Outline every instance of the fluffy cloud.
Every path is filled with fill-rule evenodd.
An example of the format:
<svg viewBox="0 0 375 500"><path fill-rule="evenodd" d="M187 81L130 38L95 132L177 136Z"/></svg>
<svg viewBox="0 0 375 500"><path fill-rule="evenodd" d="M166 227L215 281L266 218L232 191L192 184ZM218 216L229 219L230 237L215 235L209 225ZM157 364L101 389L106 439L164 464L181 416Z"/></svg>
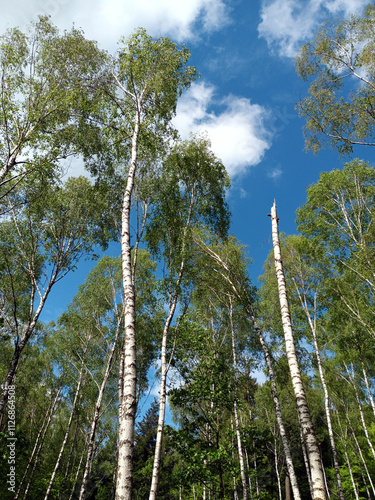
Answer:
<svg viewBox="0 0 375 500"><path fill-rule="evenodd" d="M173 0L139 0L135 2L128 0L92 0L88 2L84 0L18 0L9 4L2 14L0 24L1 32L6 27L23 26L41 14L50 15L54 23L61 28L70 28L74 22L76 26L82 28L88 37L99 41L102 46L112 50L121 36L128 36L136 27L141 26L154 36L167 35L180 42L196 38L201 30L210 31L219 29L229 22L228 11L223 0L190 0L186 2L177 2Z"/></svg>
<svg viewBox="0 0 375 500"><path fill-rule="evenodd" d="M252 104L249 99L231 96L215 101L215 90L213 86L200 82L193 85L183 96L178 104L176 117L174 123L183 138L187 138L190 133L207 133L211 141L213 151L223 162L230 176L233 177L244 172L249 167L258 164L262 159L266 151L271 145L271 134L267 131L266 123L271 117L270 113L264 108L256 104ZM217 112L209 111L214 105Z"/></svg>
<svg viewBox="0 0 375 500"><path fill-rule="evenodd" d="M330 0L326 1L320 0L269 0L264 2L261 11L261 22L258 27L259 36L264 38L267 42L269 46L282 56L293 57L297 54L302 44L311 38L319 25L326 19L329 14L336 16L342 16L347 17L351 14L356 14L361 12L364 7L369 2L366 0Z"/></svg>

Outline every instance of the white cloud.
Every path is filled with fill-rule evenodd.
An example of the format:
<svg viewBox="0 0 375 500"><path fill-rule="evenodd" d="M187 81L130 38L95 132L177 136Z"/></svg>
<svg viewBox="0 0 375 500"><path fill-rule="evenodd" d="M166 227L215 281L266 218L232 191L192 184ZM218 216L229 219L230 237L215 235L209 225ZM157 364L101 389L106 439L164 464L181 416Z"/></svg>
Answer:
<svg viewBox="0 0 375 500"><path fill-rule="evenodd" d="M278 180L281 176L283 172L282 171L280 168L276 167L269 171L268 170L267 177L268 177L274 180Z"/></svg>
<svg viewBox="0 0 375 500"><path fill-rule="evenodd" d="M351 15L360 13L367 4L368 0L286 0L269 0L264 2L261 11L261 22L258 27L259 36L264 38L272 49L276 50L278 54L288 57L294 57L299 51L301 44L312 38L315 31L322 22L331 14L337 17L342 16L347 17Z"/></svg>
<svg viewBox="0 0 375 500"><path fill-rule="evenodd" d="M200 82L194 84L182 97L177 107L177 115L173 122L183 138L187 138L190 133L198 133L207 132L214 152L223 162L230 176L233 177L243 172L249 167L258 164L262 159L266 151L271 145L271 135L267 130L265 123L271 116L267 110L259 105L251 103L249 99L231 95L225 98L215 102L214 95L215 90L213 86ZM209 110L215 104L220 110L219 114Z"/></svg>
<svg viewBox="0 0 375 500"><path fill-rule="evenodd" d="M74 24L85 31L87 37L98 41L104 48L113 50L121 36L127 37L139 26L144 27L152 36L169 36L179 42L190 40L198 37L202 30L209 31L218 30L229 22L229 12L223 0L190 0L186 2L177 2L173 0L139 0L135 2L130 0L58 0L17 0L9 3L2 13L0 24L1 33L6 27L23 26L40 14L49 15L57 26L68 29Z"/></svg>

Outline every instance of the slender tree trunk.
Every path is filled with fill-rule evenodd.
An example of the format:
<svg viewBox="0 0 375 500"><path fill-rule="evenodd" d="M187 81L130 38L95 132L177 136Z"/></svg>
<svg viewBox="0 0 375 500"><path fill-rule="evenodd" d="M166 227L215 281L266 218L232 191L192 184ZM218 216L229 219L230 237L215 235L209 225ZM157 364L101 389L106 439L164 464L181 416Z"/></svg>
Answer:
<svg viewBox="0 0 375 500"><path fill-rule="evenodd" d="M136 362L135 310L135 295L131 255L130 232L130 224L131 202L137 164L138 144L140 125L141 100L136 99L136 115L132 141L131 161L123 200L122 215L121 249L122 259L122 270L124 297L124 345L123 358L124 362L123 379L123 385L121 389L121 400L119 406L119 426L116 500L132 500L133 474L134 432L136 409L136 385L137 381Z"/></svg>
<svg viewBox="0 0 375 500"><path fill-rule="evenodd" d="M286 288L284 272L282 264L278 230L278 221L275 201L271 210L272 228L272 235L274 250L274 257L276 274L278 282L278 287L282 321L284 333L286 350L293 388L296 400L299 419L306 447L310 468L313 490L313 500L326 500L326 494L324 482L323 467L320 455L318 442L315 435L304 389L302 379L295 348Z"/></svg>
<svg viewBox="0 0 375 500"><path fill-rule="evenodd" d="M160 385L159 408L158 425L155 448L155 452L153 466L152 479L149 497L149 500L156 500L158 487L161 461L161 457L163 434L165 418L166 398L166 384L169 367L173 353L167 365L167 344L170 328L178 302L179 290L185 269L185 263L183 259L180 263L177 279L175 283L173 293L171 291L168 316L163 330L161 356L161 378ZM186 242L187 231L190 225L193 209L195 202L195 194L194 189L192 189L188 216L183 230L182 241L182 256L184 253Z"/></svg>
<svg viewBox="0 0 375 500"><path fill-rule="evenodd" d="M231 438L231 442L232 458L233 464L235 459L235 454L234 452L235 448L233 435L234 427L233 422L233 418L231 415L231 433L232 431ZM237 479L235 474L234 473L232 478L233 480L233 492L234 500L240 500L238 499L237 484Z"/></svg>
<svg viewBox="0 0 375 500"><path fill-rule="evenodd" d="M351 427L352 435L354 439L359 455L366 472L366 473L375 499L375 488L368 469L366 461L364 457L359 443L353 428L352 428L351 424L349 424ZM365 483L366 485L366 481L364 481Z"/></svg>
<svg viewBox="0 0 375 500"><path fill-rule="evenodd" d="M363 412L362 406L357 389L355 383L354 377L350 372L345 364L346 369L352 385L355 395L355 397L360 414L360 416L366 439L372 454L375 460L375 451L369 436L368 431Z"/></svg>
<svg viewBox="0 0 375 500"><path fill-rule="evenodd" d="M91 425L90 436L88 442L88 449L85 468L81 487L79 496L79 500L84 500L86 493L89 477L94 457L94 452L95 438L97 425L100 415L102 401L107 383L110 374L119 332L120 325L119 323L116 332L115 339L112 345L107 361L105 373L99 391L95 407L95 409Z"/></svg>
<svg viewBox="0 0 375 500"><path fill-rule="evenodd" d="M231 269L225 261L214 251L201 240L196 240L196 243L201 246L206 253L217 263L219 268L218 273L228 283L234 294L242 303L245 299L245 309L252 322L259 339L264 355L266 364L270 379L272 396L274 403L276 416L285 455L288 470L295 500L301 500L297 479L294 469L292 458L285 429L283 422L276 383L276 378L273 369L270 354L261 329L258 324L249 298L247 289L243 286L242 282L237 279L235 269Z"/></svg>
<svg viewBox="0 0 375 500"><path fill-rule="evenodd" d="M369 382L365 368L363 368L363 371L364 379L368 394L373 412L375 418L375 405L371 390Z"/></svg>
<svg viewBox="0 0 375 500"><path fill-rule="evenodd" d="M289 475L291 482L294 498L296 500L301 500L297 479L294 469L291 453L283 421L276 383L276 378L274 373L268 348L259 327L258 328L258 334L265 358L271 384L271 391L274 403L276 416L285 455ZM255 322L254 326L258 326Z"/></svg>
<svg viewBox="0 0 375 500"><path fill-rule="evenodd" d="M245 469L241 439L240 423L239 421L237 404L238 392L238 371L236 351L235 340L235 334L233 324L233 308L232 301L230 298L230 319L232 342L232 351L233 363L235 372L234 403L234 412L237 442L238 453L240 465L240 469L242 485L243 493L243 500L247 500L248 498Z"/></svg>
<svg viewBox="0 0 375 500"><path fill-rule="evenodd" d="M276 436L274 436L274 452L275 468L277 479L278 488L279 500L282 500L281 481L280 474L278 467L278 460L277 447L277 443Z"/></svg>
<svg viewBox="0 0 375 500"><path fill-rule="evenodd" d="M62 387L58 389L58 390L54 399L51 403L50 407L47 413L45 421L42 426L39 432L31 455L27 466L21 481L19 485L18 490L14 499L17 500L19 497L23 482L26 478L27 474L35 455L35 459L33 467L31 471L24 495L24 498L26 498L38 463L40 455L41 450L54 413L55 408L62 389Z"/></svg>
<svg viewBox="0 0 375 500"><path fill-rule="evenodd" d="M260 496L260 493L258 480L257 467L256 455L254 452L253 459L255 475L255 480L256 494L257 500L259 500Z"/></svg>
<svg viewBox="0 0 375 500"><path fill-rule="evenodd" d="M165 417L166 403L166 385L168 369L169 367L167 363L167 345L169 330L177 305L177 293L175 293L164 328L163 333L161 355L161 375L160 386L159 407L158 424L155 448L155 452L153 466L151 487L150 489L149 500L155 500L157 496L160 470L163 434Z"/></svg>
<svg viewBox="0 0 375 500"><path fill-rule="evenodd" d="M290 480L288 474L286 470L285 477L285 500L293 500L292 498L292 494Z"/></svg>
<svg viewBox="0 0 375 500"><path fill-rule="evenodd" d="M245 454L246 462L248 473L249 488L250 496L250 500L253 500L252 486L250 474L250 469L248 453L246 447L245 450Z"/></svg>
<svg viewBox="0 0 375 500"><path fill-rule="evenodd" d="M69 498L69 500L72 500L76 487L76 483L77 485L79 475L83 461L85 453L86 453L87 439L86 439L84 444L80 459L76 472L73 484Z"/></svg>
<svg viewBox="0 0 375 500"><path fill-rule="evenodd" d="M54 469L45 495L44 500L48 499L61 461L70 432L74 414L80 391L83 379L84 369L84 363L82 362L81 368L78 381L76 390L68 423L66 431Z"/></svg>
<svg viewBox="0 0 375 500"><path fill-rule="evenodd" d="M67 461L65 465L65 472L63 480L60 489L60 500L63 498L65 487L66 481L69 473L71 460L73 455L73 451L76 444L76 441L79 428L79 418L77 418L75 431L73 436ZM72 467L74 467L75 460L74 458Z"/></svg>
<svg viewBox="0 0 375 500"><path fill-rule="evenodd" d="M351 464L347 450L347 445L348 439L347 432L347 428L346 426L345 433L344 435L338 411L336 411L337 419L339 427L341 432L340 437L343 448L351 480L356 500L359 500L359 497L356 484L355 483L353 474Z"/></svg>
<svg viewBox="0 0 375 500"><path fill-rule="evenodd" d="M364 485L366 490L368 499L371 500L371 496L370 493L363 469L362 465L364 466L367 476L369 479L369 474L366 463L365 463L363 455L358 442L354 433L353 432L353 428L352 430L353 436L356 444L357 452L355 449L354 453L356 457L358 466L359 466L361 473L363 485ZM357 451L360 452L358 457ZM370 478L370 480L370 485L372 482Z"/></svg>
<svg viewBox="0 0 375 500"><path fill-rule="evenodd" d="M314 315L314 321L311 317L308 307L306 296L302 297L295 282L295 286L302 306L305 312L313 338L313 342L317 361L319 374L323 389L325 404L325 410L328 430L332 452L334 465L340 500L345 500L343 490L337 453L332 424L329 396L327 385L325 379L316 333L316 315ZM316 311L316 293L314 296L314 308Z"/></svg>

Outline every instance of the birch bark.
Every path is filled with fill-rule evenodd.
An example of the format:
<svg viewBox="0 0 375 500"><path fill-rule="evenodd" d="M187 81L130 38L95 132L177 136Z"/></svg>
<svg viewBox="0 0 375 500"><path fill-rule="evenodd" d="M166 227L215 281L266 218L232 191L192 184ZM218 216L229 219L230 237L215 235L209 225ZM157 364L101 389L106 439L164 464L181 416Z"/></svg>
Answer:
<svg viewBox="0 0 375 500"><path fill-rule="evenodd" d="M324 395L326 419L332 452L333 459L340 500L345 500L344 495L341 478L336 446L333 432L330 408L330 403L328 390L326 382L319 349L317 340L316 329L316 309L317 293L314 294L314 318L311 317L306 299L306 295L302 296L300 293L296 283L295 284L296 290L300 300L302 308L304 309L312 335L315 353L317 361L320 379L322 384Z"/></svg>
<svg viewBox="0 0 375 500"><path fill-rule="evenodd" d="M134 129L132 139L131 161L123 200L122 215L121 249L124 302L124 329L125 335L123 351L123 385L121 389L121 400L119 404L119 428L116 500L131 500L132 496L133 462L134 436L134 429L136 409L136 349L135 326L135 293L133 280L130 235L130 223L131 201L137 164L138 148L138 140L140 129L142 100L134 96L136 105Z"/></svg>
<svg viewBox="0 0 375 500"><path fill-rule="evenodd" d="M272 236L274 251L274 257L275 267L278 284L279 297L286 350L293 388L296 400L299 420L305 444L309 462L313 493L313 500L326 500L326 493L324 481L323 468L319 450L319 446L315 434L309 410L295 348L295 347L285 281L280 249L276 203L275 201L271 209L272 231Z"/></svg>

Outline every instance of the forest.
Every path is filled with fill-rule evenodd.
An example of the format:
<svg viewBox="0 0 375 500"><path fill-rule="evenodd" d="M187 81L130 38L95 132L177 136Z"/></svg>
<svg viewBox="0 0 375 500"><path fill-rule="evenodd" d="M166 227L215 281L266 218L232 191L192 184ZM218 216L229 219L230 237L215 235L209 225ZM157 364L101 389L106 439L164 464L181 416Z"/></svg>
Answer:
<svg viewBox="0 0 375 500"><path fill-rule="evenodd" d="M375 7L371 5L359 16L322 25L296 58L296 72L306 83L306 94L295 106L305 121L306 147L317 154L324 146L336 149L342 158L342 168L321 173L319 181L308 188L305 202L297 212L297 234L283 234L275 200L270 200L269 229L272 246L258 287L250 279L251 252L230 230L231 217L227 194L231 184L223 162L212 152L209 135L201 133L182 141L172 123L179 97L199 76L199 69L189 65L190 50L165 37L153 38L141 27L120 42L117 54L108 54L76 28L61 33L48 17L40 17L26 32L14 27L0 36L0 336L0 441L1 499L58 500L262 500L375 500L375 194L375 169L352 153L375 144ZM53 322L44 322L42 314L54 286L87 260L92 260L92 268L64 313ZM66 169L70 161L82 162L88 175L66 178ZM116 241L119 257L110 257L105 252ZM149 394L156 383L159 395L154 400ZM254 375L263 369L264 382ZM174 420L165 419L168 407Z"/></svg>

